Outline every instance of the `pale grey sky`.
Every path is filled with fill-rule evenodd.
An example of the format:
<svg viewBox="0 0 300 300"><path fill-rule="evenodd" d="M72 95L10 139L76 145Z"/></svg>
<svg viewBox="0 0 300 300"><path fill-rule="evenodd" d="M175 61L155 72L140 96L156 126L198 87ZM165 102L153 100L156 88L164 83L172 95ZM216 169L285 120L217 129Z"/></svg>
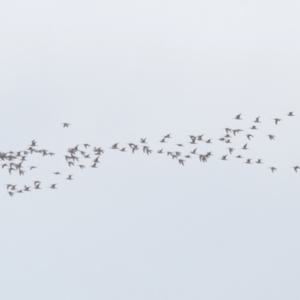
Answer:
<svg viewBox="0 0 300 300"><path fill-rule="evenodd" d="M34 138L40 147L55 151L56 157L32 158L38 168L22 177L1 170L0 247L0 298L8 300L97 299L113 300L168 299L231 299L280 299L298 300L300 296L299 252L300 202L299 175L291 167L300 163L300 84L299 52L300 48L300 3L295 1L160 1L65 1L0 1L0 50L1 152L25 149ZM149 145L156 151L160 146L158 142L166 133L171 133L170 149L180 142L188 143L188 134L203 134L214 139L212 145L198 145L199 152L212 150L214 155L206 165L192 159L183 167L167 156L122 153L107 149L114 143L138 142L141 137L147 137ZM228 152L225 146L216 140L224 133L224 127L240 127L246 131L258 115L263 122L251 145L247 158L264 158L264 165L247 165L233 158L226 162L220 161L220 157ZM98 169L69 169L63 158L66 149L87 142L106 150ZM29 184L39 178L44 189L10 198L5 189L5 183ZM58 179L51 172L58 170L65 175L74 174L74 182ZM233 146L240 147L246 142L244 132ZM233 117L242 112L244 120L237 124ZM275 116L284 119L280 125L273 125ZM62 129L61 122L71 122L71 128ZM275 141L270 142L265 134L276 134ZM59 188L53 191L46 187L56 182ZM267 167L278 166L278 172L272 174ZM297 115L292 119L285 115L291 110Z"/></svg>

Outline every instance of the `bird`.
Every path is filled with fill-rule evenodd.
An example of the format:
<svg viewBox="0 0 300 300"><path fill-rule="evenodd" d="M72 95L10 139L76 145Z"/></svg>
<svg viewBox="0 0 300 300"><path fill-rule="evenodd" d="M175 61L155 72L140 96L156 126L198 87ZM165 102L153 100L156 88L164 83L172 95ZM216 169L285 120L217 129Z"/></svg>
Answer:
<svg viewBox="0 0 300 300"><path fill-rule="evenodd" d="M69 176L65 179L69 180L73 180L72 176L74 175L67 175Z"/></svg>
<svg viewBox="0 0 300 300"><path fill-rule="evenodd" d="M57 189L56 186L58 184L51 184L50 187L52 189Z"/></svg>
<svg viewBox="0 0 300 300"><path fill-rule="evenodd" d="M278 118L274 118L276 126L278 123L279 122L282 120Z"/></svg>
<svg viewBox="0 0 300 300"><path fill-rule="evenodd" d="M253 121L256 123L261 123L259 119L261 118L259 117L258 117Z"/></svg>
<svg viewBox="0 0 300 300"><path fill-rule="evenodd" d="M246 134L246 135L249 141L250 140L252 140L250 139L254 136L250 134Z"/></svg>
<svg viewBox="0 0 300 300"><path fill-rule="evenodd" d="M251 159L247 159L245 163L250 164L251 164Z"/></svg>
<svg viewBox="0 0 300 300"><path fill-rule="evenodd" d="M61 173L59 172L54 172L55 175L61 175Z"/></svg>
<svg viewBox="0 0 300 300"><path fill-rule="evenodd" d="M69 127L71 124L67 123L61 123L63 124L63 128Z"/></svg>
<svg viewBox="0 0 300 300"><path fill-rule="evenodd" d="M270 168L272 172L273 173L278 169L274 167L270 167Z"/></svg>
<svg viewBox="0 0 300 300"><path fill-rule="evenodd" d="M223 161L227 160L227 155L225 155L221 157L221 160L225 160Z"/></svg>
<svg viewBox="0 0 300 300"><path fill-rule="evenodd" d="M270 140L274 140L275 138L275 136L270 134L268 136Z"/></svg>
<svg viewBox="0 0 300 300"><path fill-rule="evenodd" d="M295 166L293 167L295 172L297 172L298 168L299 170L300 168L299 166Z"/></svg>
<svg viewBox="0 0 300 300"><path fill-rule="evenodd" d="M234 150L234 148L228 148L230 154L232 154L232 153Z"/></svg>
<svg viewBox="0 0 300 300"><path fill-rule="evenodd" d="M243 120L241 118L241 114L238 114L234 119L239 120Z"/></svg>
<svg viewBox="0 0 300 300"><path fill-rule="evenodd" d="M185 160L181 159L178 160L179 164L180 164L184 166L184 164Z"/></svg>
<svg viewBox="0 0 300 300"><path fill-rule="evenodd" d="M244 150L248 150L247 145L246 143L242 148Z"/></svg>
<svg viewBox="0 0 300 300"><path fill-rule="evenodd" d="M111 148L112 149L120 149L118 147L118 143L116 143L112 145Z"/></svg>
<svg viewBox="0 0 300 300"><path fill-rule="evenodd" d="M289 116L295 116L294 113L295 112L290 112L286 115Z"/></svg>

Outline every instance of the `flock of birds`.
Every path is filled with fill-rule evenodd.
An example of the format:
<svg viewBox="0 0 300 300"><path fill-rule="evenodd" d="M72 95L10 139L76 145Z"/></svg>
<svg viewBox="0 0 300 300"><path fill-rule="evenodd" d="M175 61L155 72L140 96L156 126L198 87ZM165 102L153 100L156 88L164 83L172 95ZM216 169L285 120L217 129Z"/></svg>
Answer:
<svg viewBox="0 0 300 300"><path fill-rule="evenodd" d="M204 138L204 134L198 135L189 135L189 139L188 144L195 145L195 148L187 153L179 150L184 148L187 144L181 143L175 144L176 150L169 151L164 148L169 143L172 138L171 134L165 134L159 141L161 148L154 151L148 144L147 138L141 138L139 142L132 143L128 143L124 146L119 146L120 143L116 143L105 150L100 147L92 146L88 143L77 145L72 148L68 148L64 158L69 167L73 167L77 166L81 169L88 167L97 168L100 162L100 158L104 151L111 151L130 152L134 154L137 151L141 151L147 155L155 153L168 156L179 163L183 167L187 161L195 157L202 163L206 163L213 155L213 151L207 151L204 153L198 153L199 143L212 144L213 138ZM249 129L245 130L237 128L224 128L224 134L217 140L229 146L227 148L228 153L220 157L219 159L226 162L230 156L243 160L243 152L249 149L249 143L254 136L253 132L258 129L259 124L262 123L261 118L257 117L252 121L256 125L252 125ZM31 155L52 156L56 154L45 149L38 149L37 141L33 140L26 150L18 151L0 152L0 161L3 162L1 168L11 174L17 173L22 177L27 171L31 171L37 168L35 165L25 167L24 164ZM16 194L20 194L36 190L42 189L41 185L41 181L35 180L32 185L20 187L16 184L6 184L6 192L12 197ZM245 131L246 143L242 145L237 149L233 148L231 145L235 137ZM247 158L243 163L250 164L264 164L263 159L259 158L257 159ZM277 118L272 119L277 126L284 119ZM273 133L266 135L272 142L276 137ZM243 119L241 113L234 117L237 122ZM70 181L74 179L73 174L69 174L65 179ZM274 166L269 166L270 171L274 173L278 169ZM46 188L57 189L57 183L54 183ZM62 128L69 128L70 123L62 123ZM59 170L52 173L56 176L63 176ZM296 173L300 168L300 166L297 165L292 167ZM290 117L295 117L294 112L290 112L285 116ZM82 162L84 159L86 163Z"/></svg>

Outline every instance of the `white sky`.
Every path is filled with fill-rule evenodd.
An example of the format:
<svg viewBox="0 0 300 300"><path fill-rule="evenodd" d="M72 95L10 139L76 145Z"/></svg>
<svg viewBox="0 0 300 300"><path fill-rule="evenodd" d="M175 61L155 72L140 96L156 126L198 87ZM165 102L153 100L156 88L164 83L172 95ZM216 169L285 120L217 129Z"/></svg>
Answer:
<svg viewBox="0 0 300 300"><path fill-rule="evenodd" d="M31 159L39 167L22 178L1 168L0 195L0 298L8 300L63 299L131 299L209 299L273 299L298 300L300 296L299 253L300 200L299 177L291 167L300 163L300 83L299 53L300 49L300 3L296 1L164 1L80 1L2 1L0 8L1 151L14 151L25 149L34 138L40 148L53 150L57 156ZM162 146L157 142L168 132L173 137L165 148L177 149L174 144L189 141L188 134L203 134L214 139L212 145L197 144L199 153L212 150L214 154L207 164L201 164L197 159L189 160L184 167L165 155L115 152L108 148L114 143L138 142L141 137L147 137L148 144L156 151ZM264 165L247 165L233 157L227 162L220 161L220 156L228 153L227 146L216 140L224 134L224 127L241 128L247 132L258 115L263 120L244 158L263 159ZM69 168L63 159L66 149L86 142L106 149L98 169ZM29 184L40 178L43 190L8 197L6 183ZM239 150L247 141L244 131L232 145ZM60 180L51 173L59 170L64 174ZM276 141L269 141L265 134L276 134ZM48 185L58 182L58 190L49 190ZM232 120L237 113L242 113L243 121ZM276 117L284 119L277 127L272 121ZM65 181L67 174L74 174L74 182ZM71 122L71 128L63 129L61 122ZM278 171L272 175L269 166L278 166ZM292 118L285 116L291 110L297 115ZM195 148L190 145L183 148L188 152Z"/></svg>

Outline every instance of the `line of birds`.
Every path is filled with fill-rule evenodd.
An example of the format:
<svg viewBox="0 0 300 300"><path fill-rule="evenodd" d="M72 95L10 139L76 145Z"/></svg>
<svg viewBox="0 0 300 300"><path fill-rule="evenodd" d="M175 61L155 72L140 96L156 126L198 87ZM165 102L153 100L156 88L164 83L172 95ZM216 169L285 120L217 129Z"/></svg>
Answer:
<svg viewBox="0 0 300 300"><path fill-rule="evenodd" d="M26 170L23 164L30 155L39 154L43 156L53 156L56 154L45 149L37 149L37 142L33 139L28 149L20 151L0 152L0 161L5 161L2 165L2 169L7 169L9 174L16 173L22 176L28 171L38 168L32 165ZM104 154L104 149L96 146L92 149L90 144L86 143L68 149L64 157L69 167L77 166L81 169L85 168L86 164L81 163L81 159L91 160L90 168L97 168L100 161L100 156ZM162 148L155 152L159 154L165 154L173 159L177 160L180 165L184 166L187 160L193 158L193 156L198 157L199 161L205 163L213 156L213 151L207 151L204 153L198 153L196 148L184 154L180 150L168 151ZM32 186L24 185L24 188L18 188L16 184L6 184L6 190L11 197L18 193L22 193L41 189L41 181L34 181ZM149 155L153 153L153 149L151 149L147 142L147 138L141 138L138 143L127 143L129 149L133 154L137 151L141 149L145 154ZM233 139L239 134L245 130L241 129L236 129L225 127L225 133L218 140L226 144L231 144ZM204 134L199 135L189 135L188 144L195 145L201 142L208 144L212 144L213 138L204 139ZM120 143L114 143L109 149L122 152L127 152L127 146L119 146ZM249 142L245 143L240 149L249 151L248 144L254 136L250 133L246 133L246 137ZM222 155L220 160L224 161L228 161L228 156L233 154L236 149L232 147L228 147L229 154ZM165 134L158 142L162 144L167 144L170 139L172 139L171 134ZM259 158L255 160L247 158L245 164L263 164L263 160ZM233 119L238 121L242 120L242 114L238 114ZM283 120L279 118L273 118L276 126ZM269 133L267 136L271 141L275 139L275 135ZM278 169L272 165L269 168L273 174ZM253 122L256 123L262 123L260 117L256 117ZM182 142L174 145L179 148L186 147ZM53 183L48 188L53 189L57 189L57 183ZM73 180L73 173L64 178L67 180ZM72 125L69 123L62 123L64 129ZM249 130L258 130L257 125L252 125ZM295 116L294 112L289 112L286 116L291 117ZM300 167L297 165L292 167L296 173ZM55 171L54 175L61 175L60 171ZM235 157L240 159L244 158L239 154Z"/></svg>

